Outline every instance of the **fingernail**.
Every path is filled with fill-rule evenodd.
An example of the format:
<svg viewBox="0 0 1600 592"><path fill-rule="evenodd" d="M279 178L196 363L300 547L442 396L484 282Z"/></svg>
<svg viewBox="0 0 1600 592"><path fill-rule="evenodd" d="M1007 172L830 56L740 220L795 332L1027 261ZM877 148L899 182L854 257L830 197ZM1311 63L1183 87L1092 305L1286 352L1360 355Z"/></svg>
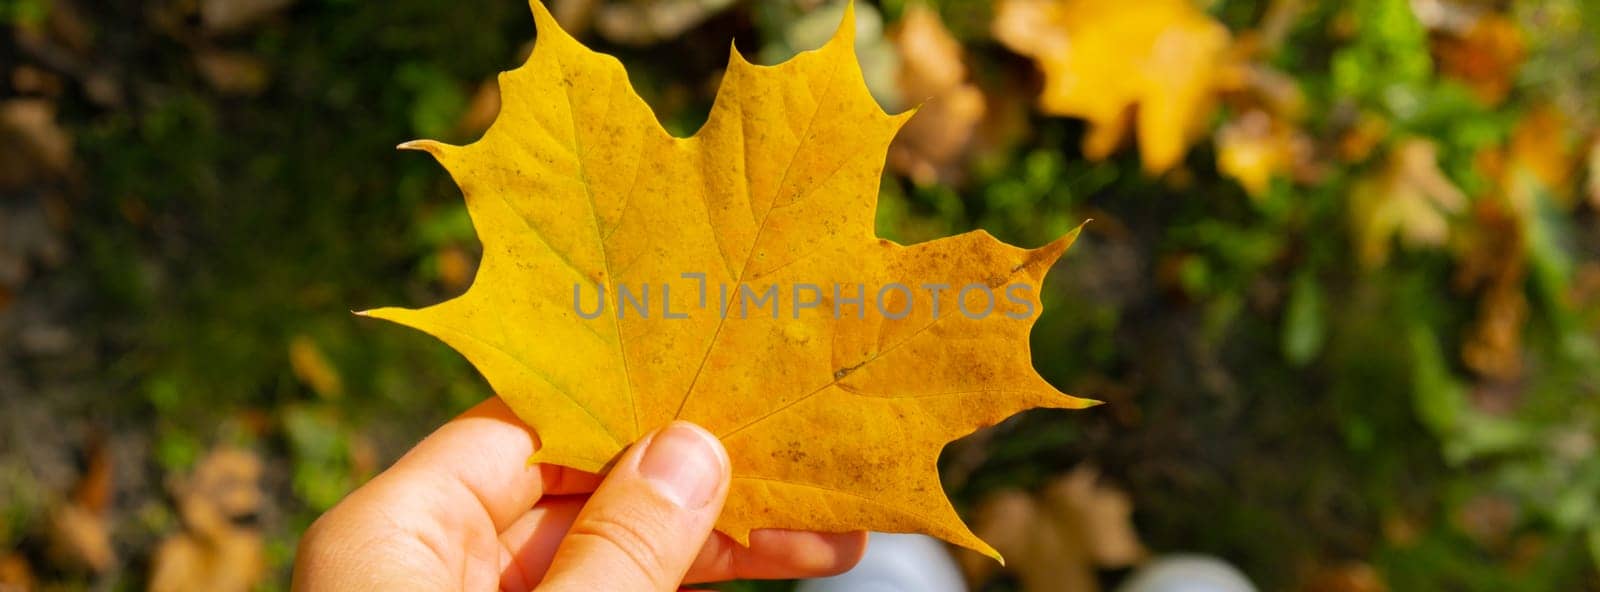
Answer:
<svg viewBox="0 0 1600 592"><path fill-rule="evenodd" d="M658 492L662 493L680 507L697 510L710 502L720 486L725 468L713 436L697 426L684 422L674 422L655 435L648 445L640 464L640 471Z"/></svg>

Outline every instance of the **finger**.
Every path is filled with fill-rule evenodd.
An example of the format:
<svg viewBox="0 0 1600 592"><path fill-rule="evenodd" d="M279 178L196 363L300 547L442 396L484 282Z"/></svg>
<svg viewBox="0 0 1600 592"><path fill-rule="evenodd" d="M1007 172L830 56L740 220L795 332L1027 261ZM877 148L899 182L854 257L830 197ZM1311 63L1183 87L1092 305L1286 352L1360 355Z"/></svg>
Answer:
<svg viewBox="0 0 1600 592"><path fill-rule="evenodd" d="M543 496L592 491L599 479L594 475L551 465L528 465L527 460L539 446L538 437L496 396L481 403L447 423L417 445L374 482L387 491L403 492L431 491L447 497L442 503L456 508L481 506L493 522L496 532L504 530Z"/></svg>
<svg viewBox="0 0 1600 592"><path fill-rule="evenodd" d="M667 425L628 450L584 506L558 548L541 590L676 590L711 531L728 491L730 466L727 454L715 437L699 427L680 421Z"/></svg>
<svg viewBox="0 0 1600 592"><path fill-rule="evenodd" d="M586 500L580 496L554 496L544 498L531 510L518 519L500 535L504 556L501 562L506 568L501 575L501 590L515 591L530 590L541 582L547 572L559 544L571 527Z"/></svg>
<svg viewBox="0 0 1600 592"><path fill-rule="evenodd" d="M867 537L865 532L843 533L822 533L774 529L761 529L751 532L748 547L738 544L725 534L716 531L707 539L684 578L685 582L693 583L745 579L783 579L825 577L844 572L855 565L865 551ZM508 590L527 590L538 584L545 576L556 548L575 521L584 501L576 496L546 497L500 535L507 554L501 588Z"/></svg>
<svg viewBox="0 0 1600 592"><path fill-rule="evenodd" d="M759 529L751 532L748 547L739 544L725 534L715 533L706 542L688 573L685 582L694 583L744 579L784 579L826 577L839 574L853 567L864 553L867 541L867 532L839 533L826 533L773 529Z"/></svg>

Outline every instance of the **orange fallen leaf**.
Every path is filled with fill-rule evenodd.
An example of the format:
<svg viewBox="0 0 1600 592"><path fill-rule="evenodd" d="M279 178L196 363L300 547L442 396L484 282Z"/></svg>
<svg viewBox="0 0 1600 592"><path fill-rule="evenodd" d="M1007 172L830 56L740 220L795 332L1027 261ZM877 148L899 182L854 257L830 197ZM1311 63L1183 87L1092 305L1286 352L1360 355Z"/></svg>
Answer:
<svg viewBox="0 0 1600 592"><path fill-rule="evenodd" d="M1091 127L1083 142L1083 152L1092 159L1104 159L1123 142L1129 126L1136 123L1136 133L1145 171L1163 173L1179 162L1192 139L1204 129L1214 108L1216 91L1227 84L1225 56L1230 38L1229 31L1187 0L1148 0L1140 3L1117 0L1001 0L992 27L995 38L1014 51L1033 58L1046 78L1040 106L1046 113L1084 118Z"/></svg>
<svg viewBox="0 0 1600 592"><path fill-rule="evenodd" d="M0 592L24 592L35 589L36 585L32 567L26 557L16 552L10 552L4 555L0 555Z"/></svg>
<svg viewBox="0 0 1600 592"><path fill-rule="evenodd" d="M459 183L485 252L475 281L463 296L421 310L385 308L362 313L424 330L462 352L544 443L532 460L600 472L630 443L674 418L693 421L721 437L733 458L734 480L717 528L743 543L753 528L922 532L992 555L995 551L965 528L942 491L934 464L945 443L1031 407L1081 408L1092 402L1061 394L1033 371L1028 344L1043 276L1077 232L1036 250L1011 247L980 231L906 247L873 236L874 209L887 145L910 114L887 115L868 93L855 58L852 10L825 46L773 67L754 66L734 52L710 116L696 136L675 139L662 129L615 59L591 51L566 34L540 4L533 4L539 36L528 64L500 76L503 110L481 140L464 147L423 140L401 145L430 152Z"/></svg>
<svg viewBox="0 0 1600 592"><path fill-rule="evenodd" d="M1490 105L1498 105L1504 101L1515 81L1515 75L1526 54L1522 33L1516 23L1506 16L1490 13L1475 18L1459 33L1446 32L1434 41L1434 51L1438 58L1441 72L1466 84L1480 100Z"/></svg>
<svg viewBox="0 0 1600 592"><path fill-rule="evenodd" d="M1336 152L1345 163L1358 163L1366 160L1390 133L1390 124L1386 119L1370 112L1363 111L1355 116L1348 126L1338 137L1336 144Z"/></svg>
<svg viewBox="0 0 1600 592"><path fill-rule="evenodd" d="M103 435L97 434L92 436L86 452L87 466L69 497L49 514L49 538L50 555L61 565L74 568L85 568L94 572L106 572L114 566L117 556L111 538L110 502L114 493L113 470L110 449Z"/></svg>
<svg viewBox="0 0 1600 592"><path fill-rule="evenodd" d="M1387 592L1389 588L1379 572L1369 564L1357 561L1347 561L1319 566L1307 576L1299 588L1300 592Z"/></svg>
<svg viewBox="0 0 1600 592"><path fill-rule="evenodd" d="M1527 113L1514 128L1506 151L1505 168L1501 177L1501 188L1519 210L1529 215L1533 212L1532 192L1536 189L1548 192L1564 207L1574 206L1571 183L1578 163L1571 121L1557 106L1546 103L1537 106Z"/></svg>

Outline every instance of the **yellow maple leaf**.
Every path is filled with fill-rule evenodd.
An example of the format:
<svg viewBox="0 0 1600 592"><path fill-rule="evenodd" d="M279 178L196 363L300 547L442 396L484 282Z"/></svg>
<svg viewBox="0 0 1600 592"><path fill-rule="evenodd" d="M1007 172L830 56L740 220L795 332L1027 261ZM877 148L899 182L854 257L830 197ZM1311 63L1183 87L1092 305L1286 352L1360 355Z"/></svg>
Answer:
<svg viewBox="0 0 1600 592"><path fill-rule="evenodd" d="M420 310L385 308L363 313L420 329L443 340L468 358L543 442L532 460L599 472L632 441L675 418L696 422L724 440L733 462L733 483L717 528L742 543L755 528L924 532L988 554L995 552L967 529L943 494L934 465L945 443L1030 407L1081 408L1092 402L1061 394L1032 370L1027 335L1038 313L1041 278L1078 233L1031 251L1007 245L980 231L906 247L876 238L871 230L887 144L911 114L888 115L870 98L854 55L852 13L826 45L772 68L748 64L734 51L708 121L692 138L675 138L664 131L614 58L590 51L560 29L545 8L534 2L538 39L527 64L501 75L503 110L482 139L465 147L418 140L401 146L429 151L456 178L484 248L477 278L463 296ZM977 315L986 292L997 296L988 315ZM956 313L961 291L970 306Z"/></svg>
<svg viewBox="0 0 1600 592"><path fill-rule="evenodd" d="M1088 157L1101 160L1123 143L1129 123L1137 123L1136 133L1145 171L1161 174L1180 161L1189 143L1204 126L1214 107L1216 91L1228 83L1226 53L1230 38L1227 29L1186 0L1002 0L997 9L992 31L999 41L1016 52L1032 57L1046 76L1040 107L1047 113L1084 118L1091 125L1082 147Z"/></svg>

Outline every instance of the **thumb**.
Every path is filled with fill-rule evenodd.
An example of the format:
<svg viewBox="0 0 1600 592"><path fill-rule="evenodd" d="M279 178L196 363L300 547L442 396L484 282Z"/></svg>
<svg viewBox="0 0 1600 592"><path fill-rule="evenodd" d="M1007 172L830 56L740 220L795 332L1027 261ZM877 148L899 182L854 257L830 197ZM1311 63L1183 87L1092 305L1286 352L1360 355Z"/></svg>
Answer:
<svg viewBox="0 0 1600 592"><path fill-rule="evenodd" d="M628 449L582 509L555 554L540 591L584 590L675 591L713 528L728 491L730 466L727 454L716 437L691 423L678 421L665 426Z"/></svg>

